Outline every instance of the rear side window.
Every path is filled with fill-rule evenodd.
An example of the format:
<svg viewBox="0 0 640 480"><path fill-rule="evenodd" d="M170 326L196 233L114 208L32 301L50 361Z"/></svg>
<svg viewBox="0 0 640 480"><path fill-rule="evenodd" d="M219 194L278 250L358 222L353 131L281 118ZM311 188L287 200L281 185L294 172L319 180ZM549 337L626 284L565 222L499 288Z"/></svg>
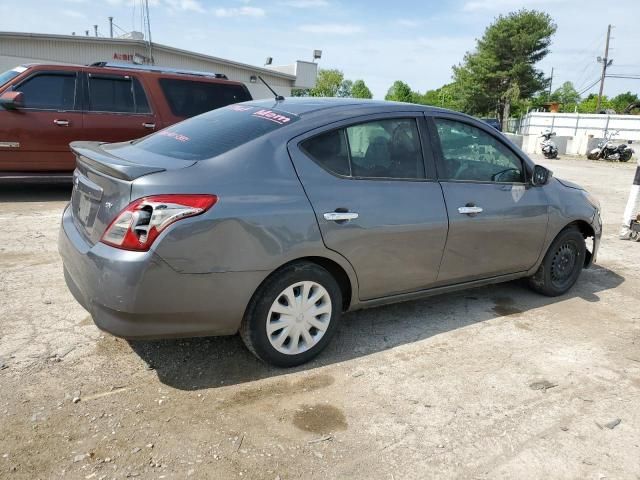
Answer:
<svg viewBox="0 0 640 480"><path fill-rule="evenodd" d="M344 129L329 132L312 138L304 142L302 145L303 150L319 164L324 168L334 173L345 176L351 175L348 150Z"/></svg>
<svg viewBox="0 0 640 480"><path fill-rule="evenodd" d="M29 78L17 87L16 91L22 92L24 96L24 107L29 108L55 110L75 110L76 84L76 73L42 73Z"/></svg>
<svg viewBox="0 0 640 480"><path fill-rule="evenodd" d="M301 147L315 162L332 173L360 178L425 179L425 172L419 135L415 119L411 118L394 119L374 121L351 126L344 129L334 130L309 139L302 143Z"/></svg>
<svg viewBox="0 0 640 480"><path fill-rule="evenodd" d="M297 121L298 117L290 113L246 105L232 105L225 108L218 109L179 123L132 143L139 148L153 153L181 159L198 161L220 155L255 139Z"/></svg>
<svg viewBox="0 0 640 480"><path fill-rule="evenodd" d="M191 117L212 110L232 104L251 100L250 94L240 85L191 81L165 78L158 80L173 114L180 117Z"/></svg>
<svg viewBox="0 0 640 480"><path fill-rule="evenodd" d="M148 101L139 81L135 78L127 76L115 76L89 75L89 109L92 111L103 112L126 113L150 113Z"/></svg>

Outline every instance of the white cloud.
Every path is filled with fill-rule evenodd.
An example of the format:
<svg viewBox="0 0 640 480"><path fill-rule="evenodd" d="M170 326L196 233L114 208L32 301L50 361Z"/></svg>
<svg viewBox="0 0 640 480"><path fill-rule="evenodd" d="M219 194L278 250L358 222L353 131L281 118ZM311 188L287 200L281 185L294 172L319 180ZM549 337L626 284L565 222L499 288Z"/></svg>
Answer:
<svg viewBox="0 0 640 480"><path fill-rule="evenodd" d="M486 10L495 11L516 10L520 8L532 8L538 5L548 3L557 3L558 0L529 0L525 1L521 0L468 0L463 6L463 10L467 12L472 12Z"/></svg>
<svg viewBox="0 0 640 480"><path fill-rule="evenodd" d="M164 0L168 7L173 10L184 11L191 11L201 13L206 12L198 0Z"/></svg>
<svg viewBox="0 0 640 480"><path fill-rule="evenodd" d="M282 5L291 7L304 9L305 8L312 8L325 7L329 5L329 2L325 0L287 0L279 3Z"/></svg>
<svg viewBox="0 0 640 480"><path fill-rule="evenodd" d="M237 17L241 16L260 17L265 16L265 10L261 8L255 7L243 6L245 7L219 8L214 10L214 14L218 17Z"/></svg>
<svg viewBox="0 0 640 480"><path fill-rule="evenodd" d="M78 11L65 9L60 12L66 16L74 18L86 18L86 15L81 12Z"/></svg>
<svg viewBox="0 0 640 480"><path fill-rule="evenodd" d="M364 32L364 28L362 26L353 24L307 24L299 26L299 30L307 33L339 35L351 35Z"/></svg>

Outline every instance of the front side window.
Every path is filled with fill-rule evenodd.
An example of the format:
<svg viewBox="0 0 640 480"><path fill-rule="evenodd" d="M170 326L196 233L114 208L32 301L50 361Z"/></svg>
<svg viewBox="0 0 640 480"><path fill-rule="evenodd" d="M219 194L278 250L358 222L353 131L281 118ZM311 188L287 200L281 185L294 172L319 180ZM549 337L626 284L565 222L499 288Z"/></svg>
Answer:
<svg viewBox="0 0 640 480"><path fill-rule="evenodd" d="M360 178L425 179L425 174L419 135L415 120L411 118L380 120L355 125L342 129L335 130L316 136L302 143L302 149L319 165L332 173Z"/></svg>
<svg viewBox="0 0 640 480"><path fill-rule="evenodd" d="M524 182L524 174L521 160L495 137L474 126L461 122L445 119L435 119L435 121L443 158L443 172L439 172L439 176L444 180L514 183Z"/></svg>
<svg viewBox="0 0 640 480"><path fill-rule="evenodd" d="M174 115L181 117L191 117L232 104L251 100L250 95L241 85L209 82L202 82L164 78L159 81L162 90Z"/></svg>
<svg viewBox="0 0 640 480"><path fill-rule="evenodd" d="M73 110L75 107L76 77L76 73L47 73L45 74L38 74L29 78L18 86L15 90L23 93L24 98L23 100L25 108L43 109L50 110Z"/></svg>

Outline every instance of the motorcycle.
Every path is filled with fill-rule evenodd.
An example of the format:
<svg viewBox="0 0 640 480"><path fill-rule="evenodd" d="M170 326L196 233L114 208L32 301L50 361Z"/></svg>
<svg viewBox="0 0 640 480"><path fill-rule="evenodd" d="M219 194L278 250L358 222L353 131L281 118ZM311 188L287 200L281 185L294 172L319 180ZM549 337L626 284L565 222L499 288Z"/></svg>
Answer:
<svg viewBox="0 0 640 480"><path fill-rule="evenodd" d="M619 130L614 132L605 132L605 138L598 143L597 147L588 152L587 158L591 160L596 160L601 159L611 161L616 161L627 162L632 158L634 151L632 148L625 144L615 145L611 139L619 134Z"/></svg>
<svg viewBox="0 0 640 480"><path fill-rule="evenodd" d="M544 139L541 143L541 149L543 154L545 158L549 159L553 159L557 158L558 154L558 150L557 146L551 139L551 137L556 135L556 133L549 130L545 130L540 137Z"/></svg>

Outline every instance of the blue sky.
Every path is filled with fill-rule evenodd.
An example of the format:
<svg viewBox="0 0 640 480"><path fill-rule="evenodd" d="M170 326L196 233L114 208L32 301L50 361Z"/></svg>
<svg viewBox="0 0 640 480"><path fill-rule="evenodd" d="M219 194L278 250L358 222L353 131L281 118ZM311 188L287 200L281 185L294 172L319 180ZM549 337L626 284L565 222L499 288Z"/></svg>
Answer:
<svg viewBox="0 0 640 480"><path fill-rule="evenodd" d="M474 48L476 40L496 15L527 7L549 12L558 25L550 54L540 65L548 74L554 66L554 86L571 79L580 91L598 78L600 68L595 57L602 55L607 24L614 24L610 56L614 61L611 73L640 75L640 27L640 0L616 0L603 7L601 0L425 0L421 1L269 0L150 0L153 41L260 66L268 55L274 58L274 64L287 64L296 59L311 60L312 49L323 49L320 68L339 68L347 78L365 80L377 98L382 98L394 80L404 80L415 90L422 91L438 87L450 80L451 66L460 62L465 52ZM74 31L80 34L97 23L101 34L108 35L108 16L113 16L116 24L126 30L140 30L140 0L21 0L0 5L0 30L68 34ZM605 94L612 95L629 90L640 93L640 80L606 79ZM597 85L584 93L597 92Z"/></svg>

